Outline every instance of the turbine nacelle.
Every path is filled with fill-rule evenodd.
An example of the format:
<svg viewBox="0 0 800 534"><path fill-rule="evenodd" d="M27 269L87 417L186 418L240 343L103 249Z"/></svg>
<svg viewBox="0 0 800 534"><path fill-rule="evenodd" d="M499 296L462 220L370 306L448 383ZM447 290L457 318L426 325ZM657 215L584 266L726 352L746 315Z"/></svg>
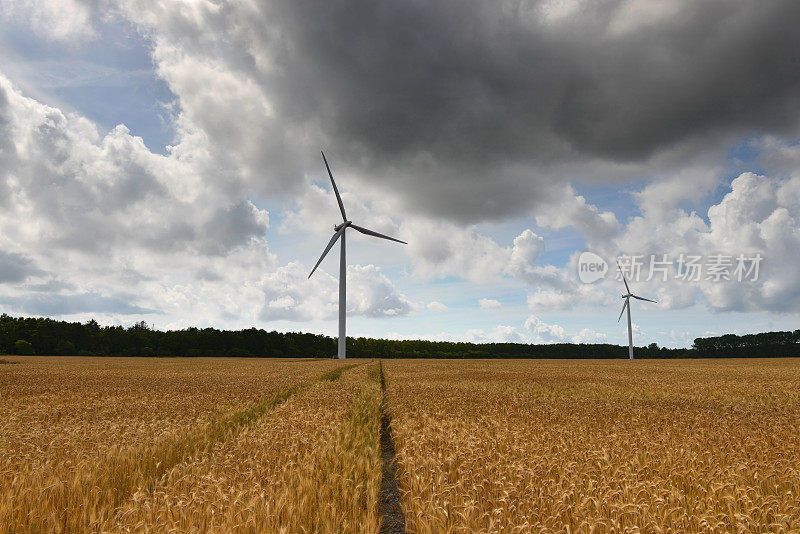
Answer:
<svg viewBox="0 0 800 534"><path fill-rule="evenodd" d="M334 229L333 227L334 232L338 232L343 226L345 227L350 226L352 225L352 221L345 221L345 222L338 224L334 225Z"/></svg>

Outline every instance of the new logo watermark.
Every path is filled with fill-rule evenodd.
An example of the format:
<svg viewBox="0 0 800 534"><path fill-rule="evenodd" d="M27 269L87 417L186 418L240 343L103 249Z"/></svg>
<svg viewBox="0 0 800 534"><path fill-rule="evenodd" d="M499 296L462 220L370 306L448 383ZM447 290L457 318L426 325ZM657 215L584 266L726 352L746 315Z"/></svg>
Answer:
<svg viewBox="0 0 800 534"><path fill-rule="evenodd" d="M579 257L578 262L578 276L582 283L590 284L604 278L609 268L608 264L601 256L589 251L583 251Z"/></svg>

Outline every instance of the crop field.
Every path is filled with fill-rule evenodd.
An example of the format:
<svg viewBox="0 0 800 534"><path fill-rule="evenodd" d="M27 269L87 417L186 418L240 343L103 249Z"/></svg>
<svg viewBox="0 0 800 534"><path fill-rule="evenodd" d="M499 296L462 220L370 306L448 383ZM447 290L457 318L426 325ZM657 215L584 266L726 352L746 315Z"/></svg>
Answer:
<svg viewBox="0 0 800 534"><path fill-rule="evenodd" d="M330 360L8 357L0 364L0 532L380 532L385 453L381 426L390 420L400 502L407 532L800 532L800 362L792 359L647 361L591 360Z"/></svg>
<svg viewBox="0 0 800 534"><path fill-rule="evenodd" d="M407 526L413 532L554 532L710 532L800 532L800 361L772 360L590 361L388 361L384 366L389 382L388 392Z"/></svg>
<svg viewBox="0 0 800 534"><path fill-rule="evenodd" d="M0 366L0 531L78 531L112 521L116 508L137 491L149 485L189 457L201 455L277 403L341 365L334 361L240 360L218 359L70 358L25 357L12 359L22 363Z"/></svg>

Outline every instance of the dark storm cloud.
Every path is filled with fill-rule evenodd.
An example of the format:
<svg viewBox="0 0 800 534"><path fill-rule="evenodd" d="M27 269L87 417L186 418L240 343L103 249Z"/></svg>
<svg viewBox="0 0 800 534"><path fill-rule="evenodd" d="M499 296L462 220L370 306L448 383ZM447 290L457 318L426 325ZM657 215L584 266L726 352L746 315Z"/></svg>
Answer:
<svg viewBox="0 0 800 534"><path fill-rule="evenodd" d="M611 31L623 3L608 1L578 11L566 20L548 25L531 2L396 1L336 0L323 3L293 0L274 3L265 12L280 24L279 80L282 112L288 116L322 117L329 138L355 144L378 158L428 153L437 158L485 164L495 161L539 161L591 155L618 161L638 160L676 141L722 129L777 131L796 124L800 81L800 33L796 28L800 13L799 2L689 2L683 10L653 25L618 33Z"/></svg>
<svg viewBox="0 0 800 534"><path fill-rule="evenodd" d="M217 212L209 221L204 229L205 243L205 252L211 254L223 254L238 246L244 245L254 238L265 235L268 225L264 220L260 220L257 209L249 202L243 201Z"/></svg>
<svg viewBox="0 0 800 534"><path fill-rule="evenodd" d="M560 87L558 54L549 53L541 35L528 31L510 17L498 16L493 5L457 2L399 2L337 1L320 4L300 1L276 4L291 52L283 56L285 105L292 113L323 117L330 138L354 142L379 156L415 155L421 151L449 159L466 158L470 160L495 159L548 142L549 112L557 104Z"/></svg>
<svg viewBox="0 0 800 534"><path fill-rule="evenodd" d="M572 75L556 117L555 129L580 150L617 160L634 160L675 142L717 131L739 133L783 132L797 125L800 81L800 35L796 28L800 7L797 2L698 2L690 4L686 12L662 27L650 28L602 47L597 54L589 54L588 59L597 61L595 69L584 67Z"/></svg>
<svg viewBox="0 0 800 534"><path fill-rule="evenodd" d="M586 2L563 19L548 22L541 5L533 2L507 2L334 0L322 3L305 0L265 2L262 23L272 28L260 33L275 69L257 71L281 121L287 124L306 123L320 129L337 164L356 168L392 187L402 181L408 207L460 219L492 218L514 213L558 195L556 185L574 178L574 165L605 162L611 170L605 176L619 179L615 163L647 164L648 158L682 146L695 154L717 149L737 136L786 132L797 124L800 100L800 3L795 1L753 2L715 0L643 5L672 7L675 11L646 24L621 1ZM690 156L679 153L671 161L683 161ZM249 69L241 59L237 68Z"/></svg>
<svg viewBox="0 0 800 534"><path fill-rule="evenodd" d="M70 290L74 290L74 286L72 283L55 278L53 278L43 283L37 284L29 284L25 286L25 289L29 291L42 292L54 292Z"/></svg>
<svg viewBox="0 0 800 534"><path fill-rule="evenodd" d="M32 261L28 258L20 254L5 252L0 250L0 283L11 283L20 282L32 275L41 273L41 271L35 268Z"/></svg>

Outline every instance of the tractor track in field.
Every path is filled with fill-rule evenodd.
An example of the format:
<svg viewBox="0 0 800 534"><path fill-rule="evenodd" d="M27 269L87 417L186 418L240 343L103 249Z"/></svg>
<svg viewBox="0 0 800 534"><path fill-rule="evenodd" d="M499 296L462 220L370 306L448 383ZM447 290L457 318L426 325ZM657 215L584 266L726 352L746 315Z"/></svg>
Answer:
<svg viewBox="0 0 800 534"><path fill-rule="evenodd" d="M298 384L259 401L246 408L227 414L207 427L187 434L177 440L165 443L155 449L140 451L121 461L113 462L107 470L115 474L111 477L118 480L112 492L102 496L110 502L111 508L116 508L139 487L152 488L163 475L176 465L193 459L200 455L209 453L216 444L232 439L245 428L253 424L293 397L301 395L316 383L337 381L343 373L366 363L352 363L324 373L315 380ZM134 472L134 477L126 478L126 473Z"/></svg>
<svg viewBox="0 0 800 534"><path fill-rule="evenodd" d="M380 534L406 534L405 516L400 503L400 496L399 485L396 474L396 455L392 433L391 420L386 409L385 378L381 362L380 368L381 402L381 427L380 434L381 454L383 466L379 505L379 514L381 519Z"/></svg>

